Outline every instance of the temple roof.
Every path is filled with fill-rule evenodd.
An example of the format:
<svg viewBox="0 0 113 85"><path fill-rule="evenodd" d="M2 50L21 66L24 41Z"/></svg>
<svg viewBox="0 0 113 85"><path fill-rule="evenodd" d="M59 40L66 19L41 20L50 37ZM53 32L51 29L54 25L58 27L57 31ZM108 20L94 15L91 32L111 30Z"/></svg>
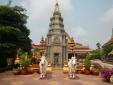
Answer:
<svg viewBox="0 0 113 85"><path fill-rule="evenodd" d="M88 47L90 46L85 46L81 44L75 42L73 38L74 37L70 37L70 39L68 43L68 52L72 52L72 50L75 52L88 52L92 50ZM41 50L45 50L46 48L45 40L43 36L42 37L40 43L38 45L34 44L32 44L32 48L37 48Z"/></svg>
<svg viewBox="0 0 113 85"><path fill-rule="evenodd" d="M38 48L40 50L45 50L46 46L45 41L43 35L40 42L40 43L36 45L37 44L32 44L32 48Z"/></svg>
<svg viewBox="0 0 113 85"><path fill-rule="evenodd" d="M111 40L107 40L109 41L105 43L102 47L105 47L106 45L113 44L113 27L112 29L112 35L110 39Z"/></svg>
<svg viewBox="0 0 113 85"><path fill-rule="evenodd" d="M85 46L81 44L76 43L73 38L74 37L70 38L70 42L68 42L68 51L72 51L81 52L88 52L92 50L88 47L90 46Z"/></svg>

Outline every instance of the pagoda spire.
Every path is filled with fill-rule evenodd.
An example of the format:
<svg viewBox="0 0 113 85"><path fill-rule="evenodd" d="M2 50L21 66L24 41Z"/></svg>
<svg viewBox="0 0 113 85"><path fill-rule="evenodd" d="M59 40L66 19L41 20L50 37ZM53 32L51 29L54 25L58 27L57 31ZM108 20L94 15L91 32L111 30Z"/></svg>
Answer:
<svg viewBox="0 0 113 85"><path fill-rule="evenodd" d="M50 21L49 27L50 25L50 30L55 29L53 30L59 29L60 32L61 29L64 30L63 17L62 19L61 13L59 9L59 5L57 0L56 1L56 3L55 8L53 14L53 15L50 19L51 23Z"/></svg>
<svg viewBox="0 0 113 85"><path fill-rule="evenodd" d="M59 3L58 5L58 0L56 0L56 3L54 13L59 12L60 14Z"/></svg>

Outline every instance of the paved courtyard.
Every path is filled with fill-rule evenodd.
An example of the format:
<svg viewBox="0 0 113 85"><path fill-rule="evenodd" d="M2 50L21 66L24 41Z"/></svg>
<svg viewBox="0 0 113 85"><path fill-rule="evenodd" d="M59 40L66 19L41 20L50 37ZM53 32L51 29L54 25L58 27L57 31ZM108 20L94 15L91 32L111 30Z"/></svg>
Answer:
<svg viewBox="0 0 113 85"><path fill-rule="evenodd" d="M0 85L113 85L113 84L107 83L108 82L103 82L99 76L86 75L78 74L77 75L76 79L69 79L67 74L63 74L62 71L63 70L53 70L55 71L51 74L48 74L46 79L41 79L39 78L39 74L35 73L31 75L13 75L12 72L8 72L0 73Z"/></svg>

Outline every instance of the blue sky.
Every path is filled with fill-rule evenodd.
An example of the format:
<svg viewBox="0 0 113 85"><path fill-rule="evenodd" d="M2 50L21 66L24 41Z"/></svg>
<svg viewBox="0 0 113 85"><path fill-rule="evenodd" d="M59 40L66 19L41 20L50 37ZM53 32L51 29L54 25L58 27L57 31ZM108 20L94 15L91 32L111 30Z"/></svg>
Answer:
<svg viewBox="0 0 113 85"><path fill-rule="evenodd" d="M89 45L92 48L96 48L96 43L99 42L102 44L103 44L109 40L111 36L112 32L113 24L113 0L58 0L60 5L60 11L61 9L62 16L64 19L64 24L66 32L71 36L73 36L75 40L75 42L77 42L81 43L85 45ZM39 42L42 35L45 37L46 37L48 30L50 21L50 17L52 17L52 12L53 14L55 4L55 0L13 0L12 6L13 5L18 5L22 6L27 9L27 14L29 17L27 25L28 29L30 29L31 32L30 37L35 44ZM3 5L7 4L7 1L9 0L0 0L0 4Z"/></svg>

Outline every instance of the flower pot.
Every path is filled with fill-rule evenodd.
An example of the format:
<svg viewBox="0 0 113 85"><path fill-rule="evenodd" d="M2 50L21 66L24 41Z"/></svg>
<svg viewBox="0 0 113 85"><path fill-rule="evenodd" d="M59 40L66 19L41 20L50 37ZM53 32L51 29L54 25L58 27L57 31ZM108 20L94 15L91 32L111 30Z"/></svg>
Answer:
<svg viewBox="0 0 113 85"><path fill-rule="evenodd" d="M28 73L27 69L22 69L21 72L22 75L27 75Z"/></svg>
<svg viewBox="0 0 113 85"><path fill-rule="evenodd" d="M93 72L93 75L99 75L99 72Z"/></svg>
<svg viewBox="0 0 113 85"><path fill-rule="evenodd" d="M33 71L32 67L28 67L27 70L30 75L31 73L32 75Z"/></svg>
<svg viewBox="0 0 113 85"><path fill-rule="evenodd" d="M76 73L81 74L84 72L82 70L78 70L77 72L76 70Z"/></svg>
<svg viewBox="0 0 113 85"><path fill-rule="evenodd" d="M87 75L89 75L91 73L90 70L87 69L83 72Z"/></svg>
<svg viewBox="0 0 113 85"><path fill-rule="evenodd" d="M32 65L33 73L40 73L40 71L39 64L34 64Z"/></svg>
<svg viewBox="0 0 113 85"><path fill-rule="evenodd" d="M19 75L20 73L20 71L18 70L14 70L13 73L15 75Z"/></svg>
<svg viewBox="0 0 113 85"><path fill-rule="evenodd" d="M65 74L69 72L69 67L66 65L64 65L63 69L63 73L65 73Z"/></svg>
<svg viewBox="0 0 113 85"><path fill-rule="evenodd" d="M46 69L47 74L48 73L52 73L52 65L51 67L50 63Z"/></svg>

